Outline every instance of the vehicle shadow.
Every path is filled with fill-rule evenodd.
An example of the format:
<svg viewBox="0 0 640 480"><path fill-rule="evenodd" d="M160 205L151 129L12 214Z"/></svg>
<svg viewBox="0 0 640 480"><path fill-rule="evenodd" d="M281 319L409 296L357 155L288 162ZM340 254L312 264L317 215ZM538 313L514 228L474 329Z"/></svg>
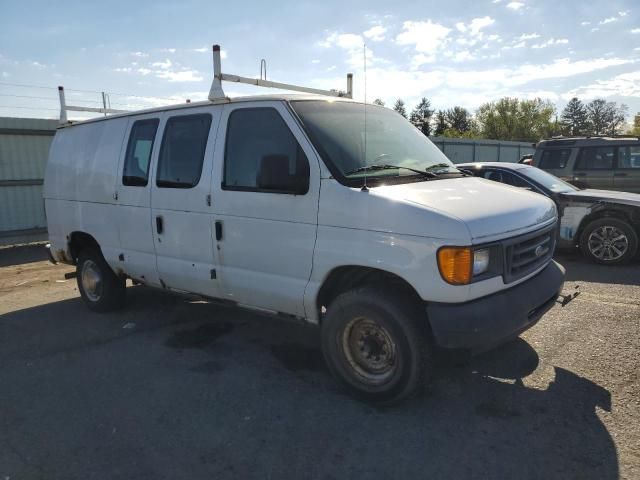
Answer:
<svg viewBox="0 0 640 480"><path fill-rule="evenodd" d="M23 245L6 247L0 248L0 268L5 267L22 264L46 260L49 258L44 244L30 244L28 245Z"/></svg>
<svg viewBox="0 0 640 480"><path fill-rule="evenodd" d="M551 382L535 389L522 380L541 367L537 352L522 338L475 358L461 366L444 362L429 391L395 407L381 408L356 401L341 391L326 370L318 344L318 328L282 321L205 302L193 297L174 296L142 287L129 288L126 310L105 316L89 313L77 298L4 314L0 321L0 383L11 386L0 399L0 415L6 440L49 477L84 478L99 464L103 470L94 478L113 478L112 464L122 478L174 478L178 476L228 478L619 478L616 444L598 416L598 410L611 411L611 395L606 389L566 369L549 367ZM0 465L16 465L11 478L32 472L0 447Z"/></svg>
<svg viewBox="0 0 640 480"><path fill-rule="evenodd" d="M566 269L566 282L578 282L582 281L586 282L631 285L640 286L640 261L636 260L626 265L601 265L591 262L586 259L577 251L564 251L555 253L555 260L562 264Z"/></svg>

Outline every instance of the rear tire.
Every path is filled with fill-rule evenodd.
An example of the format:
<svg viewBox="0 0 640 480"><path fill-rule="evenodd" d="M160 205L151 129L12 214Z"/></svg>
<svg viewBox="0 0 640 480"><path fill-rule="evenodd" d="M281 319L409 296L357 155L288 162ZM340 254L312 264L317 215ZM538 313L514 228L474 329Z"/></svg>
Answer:
<svg viewBox="0 0 640 480"><path fill-rule="evenodd" d="M605 217L593 221L585 227L580 237L580 247L583 253L587 258L596 263L610 265L627 263L634 258L638 250L638 236L633 227L623 220L613 217Z"/></svg>
<svg viewBox="0 0 640 480"><path fill-rule="evenodd" d="M339 295L329 306L322 324L321 336L324 358L334 377L353 395L362 400L380 404L390 404L398 402L420 391L430 378L433 367L432 348L425 314L420 312L419 307L412 297L401 292L366 286Z"/></svg>
<svg viewBox="0 0 640 480"><path fill-rule="evenodd" d="M83 299L88 308L96 312L106 312L115 310L120 308L124 305L125 295L125 280L117 276L106 262L103 257L100 251L96 249L86 249L81 251L78 259L76 273L78 288Z"/></svg>

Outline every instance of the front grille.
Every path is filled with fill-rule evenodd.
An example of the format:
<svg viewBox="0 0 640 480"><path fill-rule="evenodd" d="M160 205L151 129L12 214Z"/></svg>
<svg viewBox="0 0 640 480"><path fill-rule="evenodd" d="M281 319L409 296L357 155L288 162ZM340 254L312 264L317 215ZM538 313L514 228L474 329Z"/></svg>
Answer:
<svg viewBox="0 0 640 480"><path fill-rule="evenodd" d="M510 283L529 274L549 262L553 254L555 246L555 224L542 230L507 240L504 244L505 248L505 282Z"/></svg>

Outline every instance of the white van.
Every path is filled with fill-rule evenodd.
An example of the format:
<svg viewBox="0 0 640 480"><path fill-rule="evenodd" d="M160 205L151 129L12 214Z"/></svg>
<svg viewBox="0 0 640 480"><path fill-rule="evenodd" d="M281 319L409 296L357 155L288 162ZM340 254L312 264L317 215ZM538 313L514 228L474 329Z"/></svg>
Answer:
<svg viewBox="0 0 640 480"><path fill-rule="evenodd" d="M326 362L334 375L358 397L386 403L406 397L427 381L436 347L477 351L513 338L534 324L554 303L563 285L564 269L553 260L557 215L555 203L540 195L462 173L420 132L393 110L369 104L365 121L362 102L316 96L278 95L186 104L86 121L59 128L52 143L44 190L52 257L57 261L76 265L80 294L90 309L101 312L123 306L126 279L153 287L199 295L318 324Z"/></svg>

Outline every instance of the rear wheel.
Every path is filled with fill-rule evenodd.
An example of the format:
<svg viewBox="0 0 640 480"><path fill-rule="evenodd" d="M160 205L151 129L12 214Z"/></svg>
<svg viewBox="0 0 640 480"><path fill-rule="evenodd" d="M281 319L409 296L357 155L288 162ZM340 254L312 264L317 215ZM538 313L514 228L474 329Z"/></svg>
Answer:
<svg viewBox="0 0 640 480"><path fill-rule="evenodd" d="M328 308L322 326L322 344L325 360L332 373L354 396L367 401L386 404L397 402L419 391L429 379L432 368L432 350L426 324L426 318L419 318L419 312L413 298L400 292L393 294L378 288L362 287L338 296Z"/></svg>
<svg viewBox="0 0 640 480"><path fill-rule="evenodd" d="M632 227L626 222L617 218L611 217L596 220L588 224L583 231L580 238L580 246L583 253L590 259L595 262L602 264L615 264L626 263L635 257L638 249L638 236Z"/></svg>
<svg viewBox="0 0 640 480"><path fill-rule="evenodd" d="M123 307L125 296L125 280L117 276L105 261L99 250L93 249L84 249L80 254L78 258L76 274L79 291L86 305L92 310L98 312L105 312L114 310Z"/></svg>

